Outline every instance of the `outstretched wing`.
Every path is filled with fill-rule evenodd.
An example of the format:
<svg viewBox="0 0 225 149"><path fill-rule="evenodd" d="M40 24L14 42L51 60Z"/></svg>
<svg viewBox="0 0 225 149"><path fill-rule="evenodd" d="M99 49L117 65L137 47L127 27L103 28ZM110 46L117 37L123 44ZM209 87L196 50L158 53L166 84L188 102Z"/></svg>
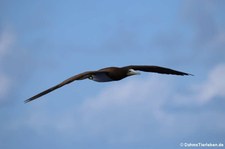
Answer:
<svg viewBox="0 0 225 149"><path fill-rule="evenodd" d="M95 73L95 71L87 71L89 72L85 72L74 76L69 78L58 84L38 94L33 96L33 97L30 98L24 101L26 103L36 99L55 90L63 86L72 82L76 80L80 80L87 79L91 75Z"/></svg>
<svg viewBox="0 0 225 149"><path fill-rule="evenodd" d="M122 67L124 68L137 70L147 72L151 72L165 74L180 75L182 76L187 75L193 75L191 74L190 74L183 72L175 70L168 68L156 66L152 66L140 65L129 65L131 66Z"/></svg>

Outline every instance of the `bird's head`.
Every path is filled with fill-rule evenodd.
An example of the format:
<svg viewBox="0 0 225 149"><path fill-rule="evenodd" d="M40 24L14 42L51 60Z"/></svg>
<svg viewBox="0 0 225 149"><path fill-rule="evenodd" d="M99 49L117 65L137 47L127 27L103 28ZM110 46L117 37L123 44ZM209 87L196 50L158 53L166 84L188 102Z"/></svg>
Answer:
<svg viewBox="0 0 225 149"><path fill-rule="evenodd" d="M136 71L133 69L128 69L127 74L127 76L138 75L141 73L137 71Z"/></svg>

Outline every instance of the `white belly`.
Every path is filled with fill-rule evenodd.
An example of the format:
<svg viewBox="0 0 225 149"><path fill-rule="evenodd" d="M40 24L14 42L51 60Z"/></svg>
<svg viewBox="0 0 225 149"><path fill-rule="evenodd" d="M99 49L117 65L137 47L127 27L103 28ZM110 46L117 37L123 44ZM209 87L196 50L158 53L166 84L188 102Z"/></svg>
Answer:
<svg viewBox="0 0 225 149"><path fill-rule="evenodd" d="M104 73L100 73L98 74L92 75L92 78L90 78L91 80L99 82L104 82L115 81L109 77Z"/></svg>

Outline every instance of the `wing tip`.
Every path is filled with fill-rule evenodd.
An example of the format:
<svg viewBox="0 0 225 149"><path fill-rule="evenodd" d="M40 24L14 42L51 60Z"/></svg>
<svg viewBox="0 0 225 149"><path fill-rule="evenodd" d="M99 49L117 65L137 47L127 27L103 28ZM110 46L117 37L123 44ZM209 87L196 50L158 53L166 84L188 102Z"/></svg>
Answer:
<svg viewBox="0 0 225 149"><path fill-rule="evenodd" d="M24 101L25 104L31 101L32 101L32 99L28 99Z"/></svg>
<svg viewBox="0 0 225 149"><path fill-rule="evenodd" d="M195 76L193 74L187 73L183 73L179 75L183 76Z"/></svg>
<svg viewBox="0 0 225 149"><path fill-rule="evenodd" d="M30 98L25 100L24 102L25 104L32 101L36 99L36 97L32 97Z"/></svg>
<svg viewBox="0 0 225 149"><path fill-rule="evenodd" d="M190 76L194 76L194 75L189 73L185 73L185 75Z"/></svg>

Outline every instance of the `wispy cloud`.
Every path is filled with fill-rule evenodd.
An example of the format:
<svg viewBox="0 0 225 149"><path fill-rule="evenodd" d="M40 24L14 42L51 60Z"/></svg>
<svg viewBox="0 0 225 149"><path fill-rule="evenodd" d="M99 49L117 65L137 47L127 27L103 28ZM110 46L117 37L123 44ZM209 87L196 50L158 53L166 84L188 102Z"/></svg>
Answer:
<svg viewBox="0 0 225 149"><path fill-rule="evenodd" d="M81 105L74 106L57 116L53 116L57 113L49 113L49 115L45 113L46 109L36 111L33 107L23 124L17 126L25 125L41 134L46 132L44 130L50 127L57 132L69 135L80 134L79 137L96 136L96 137L107 136L107 142L127 142L138 141L135 135L141 135L143 138L145 134L144 128L149 129L149 123L154 126L161 125L162 121L166 125L170 125L170 117L166 116L162 108L163 105L171 94L171 84L168 78L154 76L143 79L135 79L120 82L102 90L99 94L94 97L87 98Z"/></svg>
<svg viewBox="0 0 225 149"><path fill-rule="evenodd" d="M7 95L10 88L11 84L10 78L5 75L0 73L0 83L1 81L0 85L0 89L1 87L0 92L0 102L1 102L6 98L3 98Z"/></svg>
<svg viewBox="0 0 225 149"><path fill-rule="evenodd" d="M225 11L224 10L219 8L224 5L224 1L196 1L190 0L192 1L185 1L184 6L181 14L183 14L182 19L186 21L184 22L190 26L188 27L192 27L191 34L192 38L191 39L191 48L198 49L197 51L201 52L201 54L210 57L215 59L215 56L217 59L219 55L224 55L224 51L223 49L225 41L224 34L225 34L225 30L223 26L221 26L225 21L223 15ZM207 51L206 54L202 53L202 51Z"/></svg>
<svg viewBox="0 0 225 149"><path fill-rule="evenodd" d="M214 68L210 74L209 73L208 79L200 88L200 92L199 99L204 102L206 102L213 99L217 97L225 97L225 91L224 93L225 85L225 79L222 78L224 78L225 70L225 64L221 64L221 65L216 66L216 68Z"/></svg>
<svg viewBox="0 0 225 149"><path fill-rule="evenodd" d="M12 32L9 28L5 28L1 33L0 31L0 58L2 58L8 53L9 53L14 42L14 36Z"/></svg>
<svg viewBox="0 0 225 149"><path fill-rule="evenodd" d="M7 94L9 90L11 85L11 81L10 77L6 74L2 68L3 66L2 62L9 53L10 55L12 45L14 44L14 36L12 32L7 28L8 29L4 29L0 35L0 83L1 81L0 86L1 90L0 91L0 102L2 102L2 101Z"/></svg>
<svg viewBox="0 0 225 149"><path fill-rule="evenodd" d="M225 85L224 75L225 73L225 64L219 64L215 66L209 73L206 80L203 82L199 84L194 84L190 90L191 90L190 94L188 95L177 96L179 97L177 98L181 98L187 101L190 101L190 98L192 102L197 102L201 104L205 104L214 99L220 97L225 97L225 91L224 93Z"/></svg>

